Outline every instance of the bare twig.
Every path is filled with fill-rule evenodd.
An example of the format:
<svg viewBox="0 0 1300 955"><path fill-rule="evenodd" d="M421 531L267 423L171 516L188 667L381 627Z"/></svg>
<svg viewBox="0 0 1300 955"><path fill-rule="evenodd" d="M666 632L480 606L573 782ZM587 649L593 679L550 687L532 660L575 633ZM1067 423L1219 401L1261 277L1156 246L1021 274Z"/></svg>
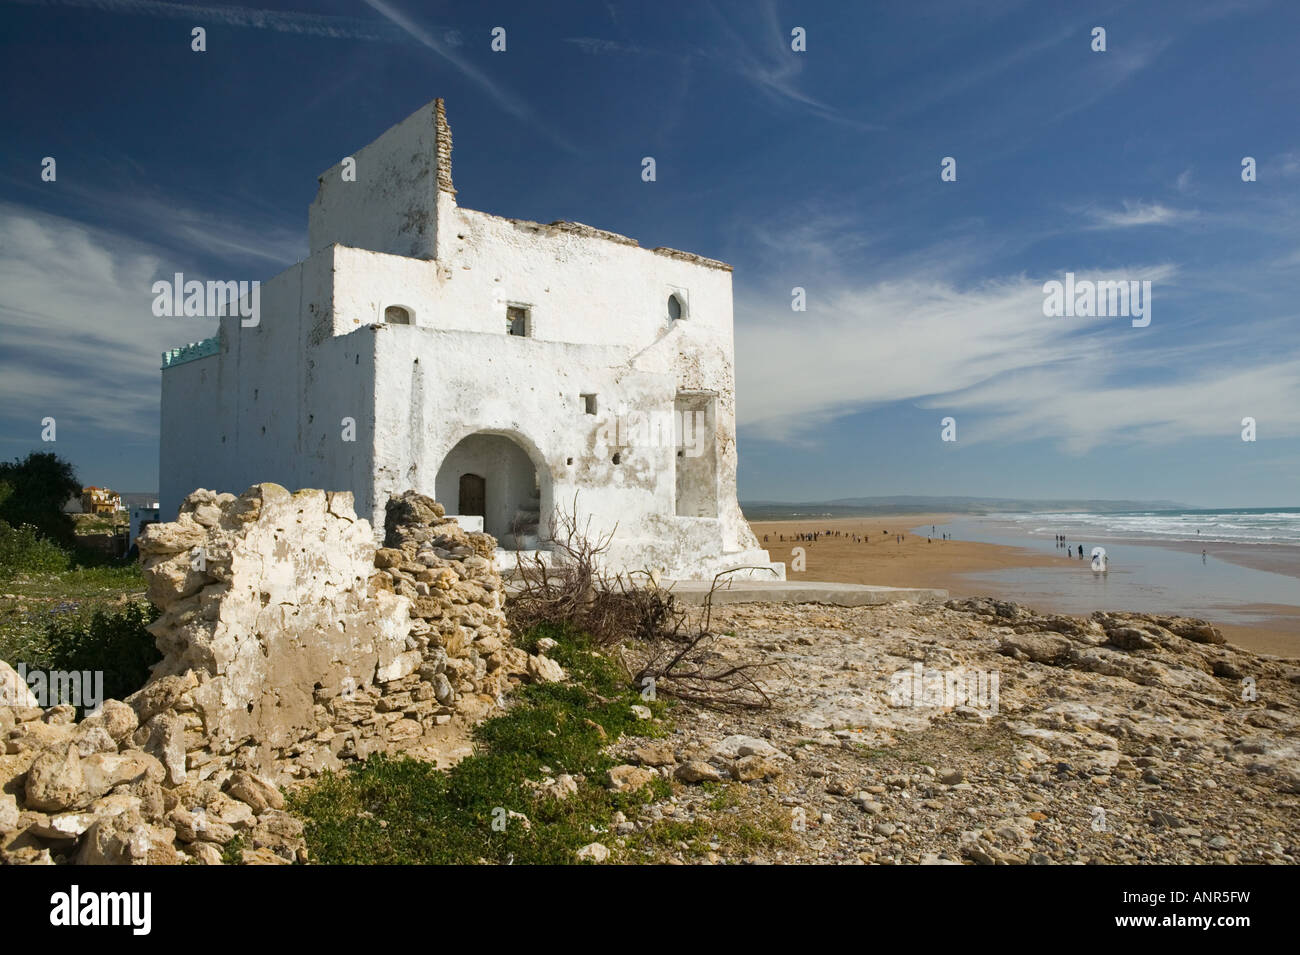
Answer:
<svg viewBox="0 0 1300 955"><path fill-rule="evenodd" d="M613 539L613 530L592 539L590 519L580 527L576 495L571 507L550 516L548 541L554 561L550 566L540 555L517 556L517 589L506 605L512 628L522 633L541 625L568 626L588 634L599 646L614 647L632 681L640 688L652 684L656 693L707 707L761 709L770 707L772 702L755 676L765 664L707 665L715 635L710 628L713 595L736 571L771 568L738 567L715 575L704 603L705 611L700 624L693 625L669 588L661 588L650 571L610 574L599 566Z"/></svg>

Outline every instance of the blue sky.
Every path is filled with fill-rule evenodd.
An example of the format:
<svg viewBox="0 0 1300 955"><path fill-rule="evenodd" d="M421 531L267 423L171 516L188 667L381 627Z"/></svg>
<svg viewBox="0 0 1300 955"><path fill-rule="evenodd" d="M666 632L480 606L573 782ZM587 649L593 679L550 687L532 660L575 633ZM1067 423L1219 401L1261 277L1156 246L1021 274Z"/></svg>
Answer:
<svg viewBox="0 0 1300 955"><path fill-rule="evenodd" d="M267 279L306 254L306 213L320 173L435 96L444 96L455 139L453 171L461 205L518 218L576 220L734 264L741 499L809 500L899 494L1168 499L1209 506L1300 504L1300 7L1289 0L1183 0L1136 3L1042 2L418 4L405 0L206 7L140 0L0 3L0 458L41 450L41 418L57 419L56 451L75 462L84 481L132 491L156 488L159 352L211 334L208 322L153 317L151 282L180 270L193 277ZM1125 318L1045 318L1043 285L1069 271L1082 278L1152 281L1152 323L1137 329ZM192 26L207 28L207 52L190 51ZM656 157L657 182L641 181L641 157ZM941 418L956 419L957 441L941 442ZM957 181L941 182L940 161L956 158ZM1244 416L1256 418L1258 441L1240 440ZM807 52L790 50L792 28L806 29ZM494 26L506 28L506 52L489 49ZM57 181L40 180L43 157L56 158ZM791 311L793 286L806 289L807 311ZM1245 156L1256 159L1257 182L1241 181ZM1106 28L1106 52L1091 50L1095 26Z"/></svg>

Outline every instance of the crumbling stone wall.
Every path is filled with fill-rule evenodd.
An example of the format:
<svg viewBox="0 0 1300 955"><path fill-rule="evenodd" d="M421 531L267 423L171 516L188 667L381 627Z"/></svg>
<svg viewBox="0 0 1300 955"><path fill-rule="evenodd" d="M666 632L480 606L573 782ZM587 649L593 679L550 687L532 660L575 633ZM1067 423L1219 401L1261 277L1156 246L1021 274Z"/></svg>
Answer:
<svg viewBox="0 0 1300 955"><path fill-rule="evenodd" d="M370 524L356 517L351 494L306 490L292 494L276 484L258 484L238 497L199 490L188 496L176 522L149 526L138 540L150 597L163 613L151 627L164 656L149 682L124 702L106 701L100 712L76 723L70 705L41 710L26 693L0 707L0 861L121 863L220 862L222 845L245 835L246 862L294 861L305 857L300 827L284 810L279 786L376 752L412 749L455 719L473 723L515 682L563 679L558 663L511 646L501 579L490 558L497 544L489 535L466 532L431 499L410 491L388 502L385 546L377 550Z"/></svg>
<svg viewBox="0 0 1300 955"><path fill-rule="evenodd" d="M489 535L466 533L435 501L411 491L388 502L385 547L376 551L371 525L354 514L351 494L306 490L291 494L276 484L259 484L237 497L199 490L187 498L176 523L150 526L139 543L151 599L164 613L151 627L165 658L140 696L160 700L146 709L164 715L157 745L180 763L177 729L165 716L172 713L183 727L184 768L204 779L216 765L304 776L422 736L460 713L474 719L506 689L509 677L528 673L528 656L510 645L504 612L502 582L490 558L496 543Z"/></svg>
<svg viewBox="0 0 1300 955"><path fill-rule="evenodd" d="M177 522L151 525L140 537L139 547L151 599L163 614L150 628L164 657L153 678L187 699L184 711L198 718L188 722L187 752L208 748L215 757L255 746L276 756L318 729L317 692L335 695L348 679L366 686L408 650L407 600L388 592L370 593L367 582L373 571L373 540L368 522L356 520L350 494L307 490L292 494L275 484L260 484L238 497L199 490L186 499ZM209 757L193 752L192 769L207 763Z"/></svg>

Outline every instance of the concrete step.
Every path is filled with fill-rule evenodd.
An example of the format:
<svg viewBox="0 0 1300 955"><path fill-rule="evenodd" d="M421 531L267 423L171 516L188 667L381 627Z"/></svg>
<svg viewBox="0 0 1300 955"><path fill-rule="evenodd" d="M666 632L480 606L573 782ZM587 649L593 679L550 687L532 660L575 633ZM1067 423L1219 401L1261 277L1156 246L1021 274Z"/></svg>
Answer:
<svg viewBox="0 0 1300 955"><path fill-rule="evenodd" d="M759 602L824 604L838 606L864 606L906 601L922 603L936 603L948 599L948 592L942 589L908 588L811 581L788 581L735 580L719 583L713 594L713 605ZM694 580L679 581L661 580L661 587L670 588L680 603L693 606L703 605L713 582Z"/></svg>

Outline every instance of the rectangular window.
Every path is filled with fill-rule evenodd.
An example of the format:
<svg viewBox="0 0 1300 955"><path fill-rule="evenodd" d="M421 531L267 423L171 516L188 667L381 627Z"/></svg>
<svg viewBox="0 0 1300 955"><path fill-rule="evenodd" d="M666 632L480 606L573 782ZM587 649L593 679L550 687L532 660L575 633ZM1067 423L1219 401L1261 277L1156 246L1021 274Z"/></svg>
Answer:
<svg viewBox="0 0 1300 955"><path fill-rule="evenodd" d="M598 413L597 404L597 394L580 394L580 400L585 413L589 415L595 415Z"/></svg>
<svg viewBox="0 0 1300 955"><path fill-rule="evenodd" d="M529 309L522 306L507 306L507 331L510 336L528 337L530 333Z"/></svg>

